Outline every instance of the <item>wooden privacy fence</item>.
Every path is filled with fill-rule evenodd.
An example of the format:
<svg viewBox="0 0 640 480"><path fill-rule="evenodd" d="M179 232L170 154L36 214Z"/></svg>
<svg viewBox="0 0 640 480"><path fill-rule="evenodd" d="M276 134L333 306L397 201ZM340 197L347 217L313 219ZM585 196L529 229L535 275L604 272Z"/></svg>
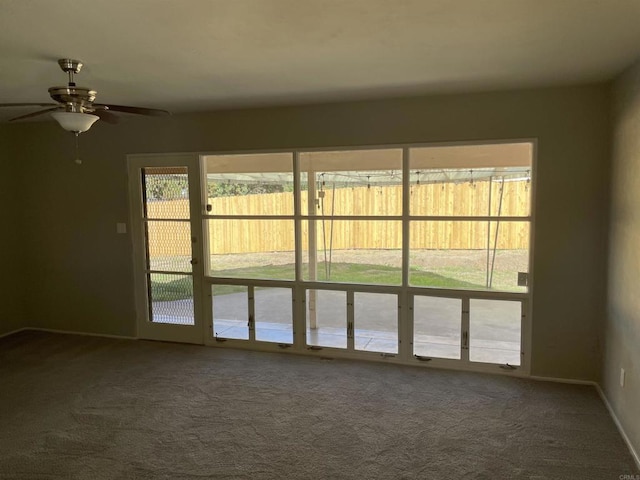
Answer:
<svg viewBox="0 0 640 480"><path fill-rule="evenodd" d="M523 181L505 183L501 193L499 183L482 182L458 184L448 183L411 186L411 215L426 216L488 216L491 197L491 214L505 216L525 216L529 214L529 197L528 184ZM225 220L207 220L211 254L275 252L294 250L294 220ZM303 248L307 249L310 223L315 222L318 249L331 246L334 250L349 249L400 249L402 242L402 222L395 220L306 220L302 222ZM448 221L412 221L410 225L410 245L412 249L486 249L488 240L492 249L498 221ZM322 200L310 207L319 215L402 215L402 188L398 186L366 187L326 188ZM240 215L293 215L293 194L289 192L253 195L210 198L211 214ZM190 255L190 237L188 224L175 222L151 222L149 224L150 255L155 256ZM500 221L497 243L497 249L527 249L529 241L529 221L510 222ZM149 218L174 218L175 212L187 212L187 199L178 200L149 202L148 207ZM308 207L306 192L302 193L302 210L306 215Z"/></svg>

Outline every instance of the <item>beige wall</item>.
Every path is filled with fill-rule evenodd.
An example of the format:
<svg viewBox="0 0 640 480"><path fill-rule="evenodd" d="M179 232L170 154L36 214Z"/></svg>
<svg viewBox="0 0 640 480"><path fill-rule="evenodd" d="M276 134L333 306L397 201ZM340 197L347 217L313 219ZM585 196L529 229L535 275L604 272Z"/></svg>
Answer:
<svg viewBox="0 0 640 480"><path fill-rule="evenodd" d="M602 386L612 407L623 426L636 451L640 452L640 237L640 62L616 80L613 91L613 166L612 170L607 311L604 329L605 351L602 374ZM624 388L620 387L620 368L626 370L626 380Z"/></svg>
<svg viewBox="0 0 640 480"><path fill-rule="evenodd" d="M118 126L98 124L80 138L84 165L73 164L73 137L51 122L7 126L15 141L16 159L29 179L25 203L20 205L27 217L25 236L29 252L29 325L134 336L135 332L130 236L115 234L116 222L128 220L126 153L200 151L504 139L538 138L537 201L537 230L535 239L532 374L557 377L595 379L600 365L598 334L604 313L605 246L604 235L607 212L607 186L609 147L609 92L606 85L589 86L525 91L412 98L299 107L247 110L174 116L166 119L128 119Z"/></svg>
<svg viewBox="0 0 640 480"><path fill-rule="evenodd" d="M3 228L0 235L0 335L22 328L25 320L23 308L24 292L25 294L23 273L26 261L24 257L21 218L22 213L20 207L22 196L22 174L19 162L11 155L9 131L2 129L0 135L0 204L9 207L0 209L0 224L10 228Z"/></svg>

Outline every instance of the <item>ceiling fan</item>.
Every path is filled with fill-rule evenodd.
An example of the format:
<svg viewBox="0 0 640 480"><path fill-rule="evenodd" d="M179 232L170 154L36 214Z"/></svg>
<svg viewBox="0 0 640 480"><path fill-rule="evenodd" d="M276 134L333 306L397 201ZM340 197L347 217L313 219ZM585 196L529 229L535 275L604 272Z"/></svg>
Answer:
<svg viewBox="0 0 640 480"><path fill-rule="evenodd" d="M95 90L77 86L74 80L74 75L79 73L83 65L81 61L73 59L59 59L58 63L61 69L68 74L69 81L67 86L55 86L48 89L49 95L57 103L8 103L0 104L0 107L32 107L39 106L48 108L9 119L12 121L35 117L50 112L52 116L65 130L73 132L76 136L80 133L87 131L99 118L108 123L117 123L119 119L113 112L120 112L151 116L159 116L170 115L168 111L156 109L128 106L94 103L97 94Z"/></svg>

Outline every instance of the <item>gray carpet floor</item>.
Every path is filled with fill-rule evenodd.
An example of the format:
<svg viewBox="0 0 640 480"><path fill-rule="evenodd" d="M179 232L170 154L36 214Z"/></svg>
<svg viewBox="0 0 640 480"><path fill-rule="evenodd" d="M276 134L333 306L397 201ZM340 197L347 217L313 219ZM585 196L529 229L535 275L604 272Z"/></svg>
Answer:
<svg viewBox="0 0 640 480"><path fill-rule="evenodd" d="M596 391L591 387L423 368L242 351L156 342L121 340L37 332L23 332L0 339L0 479L9 479L349 479L609 479L640 473Z"/></svg>

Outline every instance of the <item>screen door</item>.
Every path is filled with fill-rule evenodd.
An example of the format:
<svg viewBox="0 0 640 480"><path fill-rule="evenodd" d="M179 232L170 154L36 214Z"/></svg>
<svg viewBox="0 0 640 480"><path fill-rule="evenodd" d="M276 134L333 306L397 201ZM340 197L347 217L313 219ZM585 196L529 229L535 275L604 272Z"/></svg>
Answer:
<svg viewBox="0 0 640 480"><path fill-rule="evenodd" d="M135 156L129 158L129 170L132 201L132 222L136 255L136 281L138 313L138 336L142 338L195 343L203 343L203 332L201 314L202 249L201 245L202 229L198 156Z"/></svg>

